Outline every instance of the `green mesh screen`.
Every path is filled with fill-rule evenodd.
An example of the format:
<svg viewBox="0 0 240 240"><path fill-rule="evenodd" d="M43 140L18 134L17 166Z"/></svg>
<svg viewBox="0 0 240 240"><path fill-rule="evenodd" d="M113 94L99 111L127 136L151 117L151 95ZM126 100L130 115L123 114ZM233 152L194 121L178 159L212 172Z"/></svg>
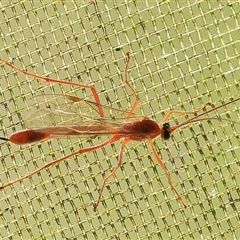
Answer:
<svg viewBox="0 0 240 240"><path fill-rule="evenodd" d="M240 10L239 1L144 1L97 1L56 1L40 0L38 1L0 1L0 57L27 71L54 78L94 85L99 93L102 104L119 109L129 109L133 101L132 93L124 86L123 75L127 51L131 52L131 59L129 73L131 82L140 96L141 104L136 112L160 122L165 114L171 110L191 111L200 107L210 100L217 106L239 96ZM95 214L92 209L104 178L116 164L120 143L116 143L94 152L74 157L0 192L0 239L209 239L237 239L240 235L240 187L240 172L239 125L231 122L212 120L190 125L175 133L169 141L164 142L158 137L154 144L170 173L174 185L188 206L184 210L168 184L164 173L155 160L146 142L133 142L128 144L125 150L123 166L109 182L104 190L102 200ZM8 137L14 132L25 128L24 121L32 110L37 111L33 98L39 95L54 94L69 94L92 100L91 92L80 88L47 84L14 71L1 63L0 68L1 125L0 136ZM66 138L28 145L18 146L1 140L0 147L0 180L2 184L20 177L55 159L60 158L78 149L98 144L108 138ZM240 116L239 102L237 102L219 110L211 115L238 121ZM186 117L175 116L171 121L172 125L185 121Z"/></svg>

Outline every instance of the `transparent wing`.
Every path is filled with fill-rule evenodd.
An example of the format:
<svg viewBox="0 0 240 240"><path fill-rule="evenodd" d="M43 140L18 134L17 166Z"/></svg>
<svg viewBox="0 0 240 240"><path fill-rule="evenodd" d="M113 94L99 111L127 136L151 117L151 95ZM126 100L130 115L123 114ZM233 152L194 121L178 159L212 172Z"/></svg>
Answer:
<svg viewBox="0 0 240 240"><path fill-rule="evenodd" d="M100 105L105 113L104 117L100 117L98 110L99 105L94 102L85 100L77 97L65 95L53 95L42 95L37 97L33 99L38 109L25 120L25 126L30 129L37 128L41 128L59 126L69 127L76 126L99 126L106 125L110 127L114 127L121 126L125 122L130 122L142 120L145 117L141 116L132 115L131 118L126 119L128 115L128 112L102 105Z"/></svg>

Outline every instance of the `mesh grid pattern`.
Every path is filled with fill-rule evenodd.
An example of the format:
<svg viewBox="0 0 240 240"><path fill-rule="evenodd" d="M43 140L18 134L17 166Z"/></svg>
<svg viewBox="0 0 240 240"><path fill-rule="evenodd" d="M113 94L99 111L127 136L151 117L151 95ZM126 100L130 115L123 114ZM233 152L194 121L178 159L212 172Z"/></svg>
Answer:
<svg viewBox="0 0 240 240"><path fill-rule="evenodd" d="M133 99L129 91L125 87L122 78L126 58L124 53L131 52L131 59L129 73L131 81L140 96L141 102L137 113L150 117L159 122L170 109L189 111L200 107L209 101L213 102L216 106L239 96L239 55L240 3L236 1L107 1L42 1L1 1L0 28L0 57L11 62L16 66L41 75L94 85L99 93L102 104L121 109L129 109ZM222 121L207 121L189 126L174 134L170 141L164 142L158 137L154 143L158 152L168 168L175 186L189 207L183 209L168 184L163 172L153 157L146 143L134 142L129 144L125 150L124 164L104 189L102 200L96 213L92 211L93 206L104 178L116 164L120 143L115 144L85 155L74 157L35 176L0 192L0 239L123 239L238 239L240 234L239 214L240 210L240 174L239 125ZM0 67L1 125L1 136L8 137L13 132L24 128L24 118L37 107L31 102L31 98L43 94L69 94L92 100L90 91L66 86L50 85L16 72L1 63ZM89 139L59 139L20 147L6 142L0 143L0 182L4 183L17 178L40 167L49 162L82 148L94 145L105 140L105 137ZM238 122L240 116L239 102L217 110L216 115ZM171 121L172 125L184 121L186 117L175 116Z"/></svg>

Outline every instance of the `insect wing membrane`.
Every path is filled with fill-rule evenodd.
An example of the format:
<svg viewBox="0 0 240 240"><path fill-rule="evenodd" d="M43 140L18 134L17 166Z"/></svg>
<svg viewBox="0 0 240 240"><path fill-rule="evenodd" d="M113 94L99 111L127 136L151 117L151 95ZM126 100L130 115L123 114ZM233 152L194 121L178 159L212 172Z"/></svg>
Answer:
<svg viewBox="0 0 240 240"><path fill-rule="evenodd" d="M52 127L61 126L72 129L72 126L97 126L106 125L110 127L120 127L123 123L128 122L132 122L141 120L145 117L133 115L126 120L129 113L126 111L121 110L102 105L101 106L105 114L104 117L101 117L98 110L99 105L94 102L86 100L72 96L64 95L50 95L42 95L34 98L35 104L39 110L36 111L28 117L25 121L25 126L30 129Z"/></svg>

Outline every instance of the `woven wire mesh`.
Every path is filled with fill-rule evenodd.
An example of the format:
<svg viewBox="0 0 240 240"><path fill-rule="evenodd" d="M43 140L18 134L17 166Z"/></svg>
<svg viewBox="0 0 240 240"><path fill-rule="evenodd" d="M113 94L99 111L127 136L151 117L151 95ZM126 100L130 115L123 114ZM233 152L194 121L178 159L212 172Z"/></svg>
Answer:
<svg viewBox="0 0 240 240"><path fill-rule="evenodd" d="M125 53L129 51L131 55L129 74L131 82L140 96L141 102L137 112L160 122L164 115L172 109L187 111L197 109L209 101L219 105L239 96L239 61L240 43L239 39L240 5L238 1L91 1L1 1L0 28L0 57L27 71L46 76L94 85L98 91L102 104L121 109L129 109L134 98L124 85L123 72L126 58ZM175 133L170 141L164 142L158 137L155 142L156 149L168 168L174 184L188 206L184 210L166 181L165 175L155 160L146 143L136 142L129 143L125 150L123 166L109 182L104 190L100 205L95 214L92 209L104 178L116 164L120 142L91 153L74 157L0 192L0 239L114 239L237 239L240 234L239 214L240 210L240 173L239 126L233 122L211 120L193 124ZM80 88L58 85L50 85L16 72L5 65L0 65L1 111L1 136L7 137L13 132L24 129L24 120L35 106L31 102L32 97L47 94L69 94L92 100L90 92ZM106 138L66 138L28 145L17 146L7 142L1 142L0 179L2 184L31 172L49 162L79 149L97 144ZM238 102L218 110L214 115L238 121L240 115ZM172 125L185 121L186 117L175 116L171 121Z"/></svg>

